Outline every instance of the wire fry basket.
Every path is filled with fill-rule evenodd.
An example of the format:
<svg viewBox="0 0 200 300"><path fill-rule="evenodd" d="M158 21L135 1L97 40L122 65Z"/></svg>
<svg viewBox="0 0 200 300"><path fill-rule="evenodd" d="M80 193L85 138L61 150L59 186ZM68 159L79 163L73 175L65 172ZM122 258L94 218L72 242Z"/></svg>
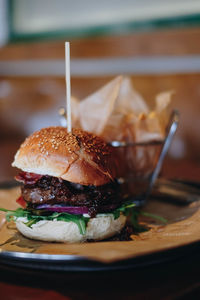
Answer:
<svg viewBox="0 0 200 300"><path fill-rule="evenodd" d="M122 193L124 198L131 200L138 206L143 205L146 201L152 190L154 184L161 170L164 159L169 148L172 142L172 140L177 129L179 121L179 114L177 110L174 110L170 117L169 123L166 130L166 136L164 140L136 143L129 143L122 141L113 141L108 144L112 146L116 156L119 163L118 170L118 181L121 185ZM66 113L65 109L63 108L59 110L61 126L67 127Z"/></svg>
<svg viewBox="0 0 200 300"><path fill-rule="evenodd" d="M152 190L154 184L160 172L166 155L178 126L179 120L179 114L177 110L174 110L170 117L169 123L166 130L166 136L164 140L157 141L153 141L141 143L128 143L124 142L114 141L110 143L115 149L116 155L118 156L120 163L119 181L121 185L124 197L133 201L137 206L143 205L150 194Z"/></svg>

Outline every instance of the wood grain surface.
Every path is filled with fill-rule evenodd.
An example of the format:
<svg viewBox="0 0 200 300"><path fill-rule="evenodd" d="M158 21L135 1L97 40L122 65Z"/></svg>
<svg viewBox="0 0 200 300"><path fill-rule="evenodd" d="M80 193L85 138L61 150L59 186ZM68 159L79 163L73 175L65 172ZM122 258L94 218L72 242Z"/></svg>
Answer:
<svg viewBox="0 0 200 300"><path fill-rule="evenodd" d="M81 39L71 39L71 54L72 58L85 58L106 57L135 56L177 55L196 54L200 54L200 28L198 27L181 29L167 29L155 31L149 31L126 35L120 35L96 37ZM21 43L8 45L0 49L0 60L33 59L57 59L64 58L64 40L58 40L56 41L47 41L31 43Z"/></svg>

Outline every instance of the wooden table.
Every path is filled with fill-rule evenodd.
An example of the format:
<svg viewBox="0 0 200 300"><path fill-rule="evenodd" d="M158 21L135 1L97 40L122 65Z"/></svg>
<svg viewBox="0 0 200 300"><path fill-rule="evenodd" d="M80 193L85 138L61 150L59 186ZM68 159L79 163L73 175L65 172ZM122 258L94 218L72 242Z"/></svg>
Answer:
<svg viewBox="0 0 200 300"><path fill-rule="evenodd" d="M200 274L199 270L200 262L200 255L196 254L183 259L181 257L171 262L147 266L132 270L99 272L77 272L65 273L59 272L49 273L26 271L22 269L1 268L0 277L0 298L9 300L36 299L40 300L51 299L61 300L64 299L122 299L197 299L200 295ZM184 161L175 162L170 160L166 160L163 170L163 176L170 177L175 177L200 181L200 164Z"/></svg>

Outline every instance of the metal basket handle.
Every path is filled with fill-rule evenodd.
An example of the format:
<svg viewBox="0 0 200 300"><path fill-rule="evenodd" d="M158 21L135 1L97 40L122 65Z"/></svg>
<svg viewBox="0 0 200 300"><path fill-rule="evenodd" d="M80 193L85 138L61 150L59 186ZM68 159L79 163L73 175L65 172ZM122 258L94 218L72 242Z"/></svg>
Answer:
<svg viewBox="0 0 200 300"><path fill-rule="evenodd" d="M164 159L166 155L171 144L173 138L178 126L179 120L179 114L177 110L174 110L171 115L169 125L167 129L166 137L164 141L162 149L157 163L153 173L152 174L149 186L147 192L146 197L148 197L152 190L154 184L159 174L163 164Z"/></svg>

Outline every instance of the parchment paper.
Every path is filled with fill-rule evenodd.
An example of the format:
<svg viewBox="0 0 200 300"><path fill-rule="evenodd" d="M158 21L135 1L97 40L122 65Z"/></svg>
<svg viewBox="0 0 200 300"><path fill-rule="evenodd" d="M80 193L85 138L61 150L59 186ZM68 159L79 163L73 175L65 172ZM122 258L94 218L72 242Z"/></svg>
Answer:
<svg viewBox="0 0 200 300"><path fill-rule="evenodd" d="M126 76L117 76L112 80L98 90L81 101L77 99L72 98L72 122L74 126L93 133L102 137L108 142L118 141L128 143L146 143L154 141L158 141L162 142L166 136L166 128L169 122L169 118L170 112L169 105L171 101L172 91L165 91L155 96L154 107L148 106L148 99L144 99L134 87L130 77ZM127 182L130 181L130 176L134 181L134 195L139 196L148 188L148 179L155 168L161 150L161 146L134 146L120 147L113 148L119 164L117 171L117 177L125 178ZM130 187L127 187L128 191L132 194Z"/></svg>
<svg viewBox="0 0 200 300"><path fill-rule="evenodd" d="M74 127L79 127L102 137L109 142L115 140L129 142L146 142L154 140L162 140L165 136L165 130L168 123L169 115L169 105L171 101L172 91L166 91L156 95L154 108L148 105L148 99L145 100L134 87L130 77L126 76L118 76L112 80L95 92L84 99L80 101L78 99L72 98L72 122Z"/></svg>

